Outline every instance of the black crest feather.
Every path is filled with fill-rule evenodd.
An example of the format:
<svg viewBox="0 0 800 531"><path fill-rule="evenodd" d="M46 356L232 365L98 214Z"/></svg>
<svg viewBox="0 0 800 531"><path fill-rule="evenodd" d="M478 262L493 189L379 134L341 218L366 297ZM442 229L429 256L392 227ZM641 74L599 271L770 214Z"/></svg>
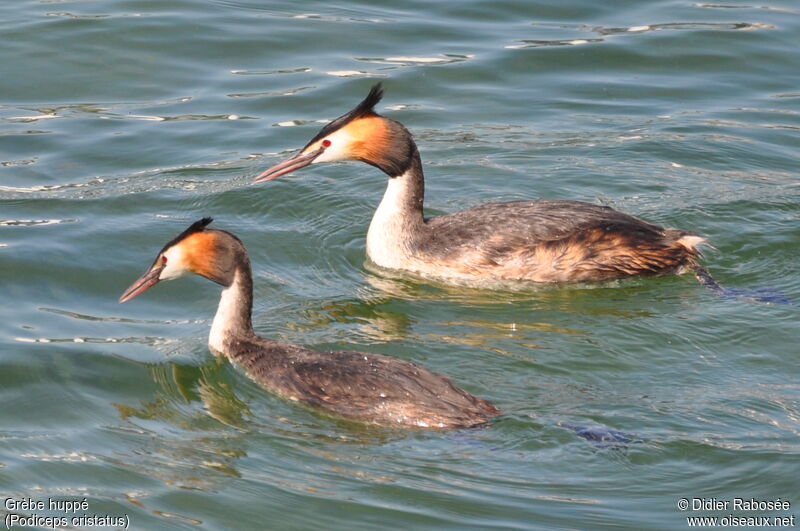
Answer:
<svg viewBox="0 0 800 531"><path fill-rule="evenodd" d="M350 111L332 121L323 127L315 137L311 139L303 149L340 128L355 119L366 115L375 114L374 107L379 103L382 98L384 93L382 83L379 82L372 86L370 91L366 97L354 108Z"/></svg>
<svg viewBox="0 0 800 531"><path fill-rule="evenodd" d="M353 110L348 113L353 118L374 112L374 106L380 102L384 93L382 83L379 82L372 86L368 94Z"/></svg>
<svg viewBox="0 0 800 531"><path fill-rule="evenodd" d="M169 248L176 244L190 235L194 233L203 231L214 219L210 217L205 217L193 223L185 230L166 244L164 246L159 253L159 255Z"/></svg>

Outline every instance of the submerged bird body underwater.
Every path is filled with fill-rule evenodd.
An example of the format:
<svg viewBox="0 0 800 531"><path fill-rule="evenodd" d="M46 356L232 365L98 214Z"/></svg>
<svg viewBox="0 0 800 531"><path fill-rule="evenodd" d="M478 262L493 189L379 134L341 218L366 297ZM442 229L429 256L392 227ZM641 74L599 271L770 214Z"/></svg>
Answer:
<svg viewBox="0 0 800 531"><path fill-rule="evenodd" d="M374 109L384 93L378 83L354 109L329 123L297 154L261 173L255 182L271 180L314 163L353 160L365 162L378 168L389 176L388 186L368 229L366 247L368 258L379 266L447 280L516 280L540 282L575 282L607 280L636 276L659 276L693 270L702 282L717 285L699 264L699 245L705 243L704 238L691 231L661 227L608 207L578 201L558 200L519 201L487 204L449 214L425 219L423 215L424 179L420 155L411 134L401 123L377 114Z"/></svg>
<svg viewBox="0 0 800 531"><path fill-rule="evenodd" d="M189 274L197 274L224 286L209 337L209 347L243 367L249 376L277 395L309 405L336 416L367 423L418 428L452 428L474 426L485 423L500 412L494 405L457 387L446 377L410 362L383 355L351 351L316 351L299 345L262 338L253 331L251 320L253 289L250 261L243 243L230 232L205 228L213 220L205 218L196 222L162 248L151 267L123 293L119 302L127 302L162 280L170 280Z"/></svg>

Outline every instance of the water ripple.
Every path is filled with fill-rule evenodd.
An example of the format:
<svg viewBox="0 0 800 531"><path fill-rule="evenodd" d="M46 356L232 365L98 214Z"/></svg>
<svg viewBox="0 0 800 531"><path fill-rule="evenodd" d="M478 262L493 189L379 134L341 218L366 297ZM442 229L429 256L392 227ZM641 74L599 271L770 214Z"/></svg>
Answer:
<svg viewBox="0 0 800 531"><path fill-rule="evenodd" d="M723 4L701 3L694 3L694 7L718 9L754 9L767 10L779 12L785 12L789 13L800 14L800 10L782 7L762 5L737 5Z"/></svg>
<svg viewBox="0 0 800 531"><path fill-rule="evenodd" d="M295 68L271 70L251 70L241 69L231 70L230 72L235 75L265 75L288 74L293 74L309 72L313 69L309 67L297 67Z"/></svg>
<svg viewBox="0 0 800 531"><path fill-rule="evenodd" d="M465 55L444 53L437 56L400 56L378 57L355 57L355 61L370 62L383 64L409 66L428 65L440 65L458 63L468 60L475 57L474 55Z"/></svg>
<svg viewBox="0 0 800 531"><path fill-rule="evenodd" d="M520 44L506 45L505 49L519 49L543 47L573 46L603 42L608 37L624 35L641 34L662 31L701 31L705 30L714 31L754 30L765 29L776 29L772 24L743 22L729 23L687 22L673 22L624 27L612 27L577 25L573 26L559 25L559 28L581 32L590 32L601 36L594 38L548 39L521 39L517 40ZM535 23L533 27L547 27L550 25Z"/></svg>
<svg viewBox="0 0 800 531"><path fill-rule="evenodd" d="M79 320L106 322L132 323L139 324L153 324L176 325L204 323L208 320L189 320L185 319L179 320L156 320L138 319L109 316L97 316L79 313L62 309L45 307L40 307L39 310Z"/></svg>
<svg viewBox="0 0 800 531"><path fill-rule="evenodd" d="M358 77L387 77L389 74L378 73L356 70L343 70L339 71L328 71L324 73L332 76L345 78Z"/></svg>
<svg viewBox="0 0 800 531"><path fill-rule="evenodd" d="M22 343L73 343L106 344L123 344L127 343L147 345L156 348L161 346L178 344L178 340L160 337L146 336L116 337L108 337L104 338L83 336L85 337L48 338L14 337L13 340Z"/></svg>
<svg viewBox="0 0 800 531"><path fill-rule="evenodd" d="M76 219L41 219L39 220L0 220L0 226L32 226L51 225L65 223L74 223L79 221Z"/></svg>
<svg viewBox="0 0 800 531"><path fill-rule="evenodd" d="M4 115L15 110L26 110L38 113L37 115L11 116L0 118L0 120L15 121L35 121L62 117L83 115L102 116L114 110L119 110L118 116L129 114L131 110L143 107L166 106L192 102L192 97L175 97L167 99L144 102L94 102L50 104L44 103L33 105L14 106L7 104L0 105L0 110Z"/></svg>
<svg viewBox="0 0 800 531"><path fill-rule="evenodd" d="M286 89L275 91L266 91L243 93L236 93L228 94L228 97L233 98L273 97L278 96L290 96L314 88L313 86L303 86L290 89Z"/></svg>

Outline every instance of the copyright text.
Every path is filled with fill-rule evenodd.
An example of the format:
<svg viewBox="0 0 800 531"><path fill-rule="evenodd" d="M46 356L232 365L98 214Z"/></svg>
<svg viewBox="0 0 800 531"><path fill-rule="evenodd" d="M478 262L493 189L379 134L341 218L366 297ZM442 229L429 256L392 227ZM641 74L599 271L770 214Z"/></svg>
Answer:
<svg viewBox="0 0 800 531"><path fill-rule="evenodd" d="M705 514L686 516L686 522L689 527L796 527L795 514L785 514L792 509L791 501L779 498L763 500L752 498L734 498L730 499L708 498L680 498L677 504L679 511L685 511L707 513L721 512L728 513L721 516ZM782 514L763 514L765 513L784 513Z"/></svg>

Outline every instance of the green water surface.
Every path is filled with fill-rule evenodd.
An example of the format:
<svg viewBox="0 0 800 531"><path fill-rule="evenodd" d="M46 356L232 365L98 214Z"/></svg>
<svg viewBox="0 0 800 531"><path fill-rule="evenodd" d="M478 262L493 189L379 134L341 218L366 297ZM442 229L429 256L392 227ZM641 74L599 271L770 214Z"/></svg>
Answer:
<svg viewBox="0 0 800 531"><path fill-rule="evenodd" d="M124 516L133 529L686 529L688 516L800 516L800 330L798 306L719 297L689 275L606 284L489 291L447 286L383 274L365 264L364 237L386 183L383 174L365 164L320 165L255 186L253 177L307 142L323 123L352 108L378 80L387 88L379 110L409 126L419 144L427 174L426 209L431 216L495 200L567 198L609 205L659 224L697 231L710 240L703 263L724 286L740 289L770 289L799 302L798 257L800 238L800 5L795 1L705 3L688 0L363 2L85 0L4 0L0 2L0 471L1 517L73 514L8 506L8 500L86 500L89 509L74 514ZM325 349L354 349L397 356L446 374L466 389L497 404L505 413L485 429L444 432L393 431L338 422L277 398L207 351L206 338L220 288L197 276L163 284L122 307L116 300L167 240L204 215L215 217L214 226L235 232L249 248L255 274L254 326L261 335ZM680 499L730 499L789 500L789 511L680 510ZM577 427L622 432L624 442L594 442L576 434Z"/></svg>

